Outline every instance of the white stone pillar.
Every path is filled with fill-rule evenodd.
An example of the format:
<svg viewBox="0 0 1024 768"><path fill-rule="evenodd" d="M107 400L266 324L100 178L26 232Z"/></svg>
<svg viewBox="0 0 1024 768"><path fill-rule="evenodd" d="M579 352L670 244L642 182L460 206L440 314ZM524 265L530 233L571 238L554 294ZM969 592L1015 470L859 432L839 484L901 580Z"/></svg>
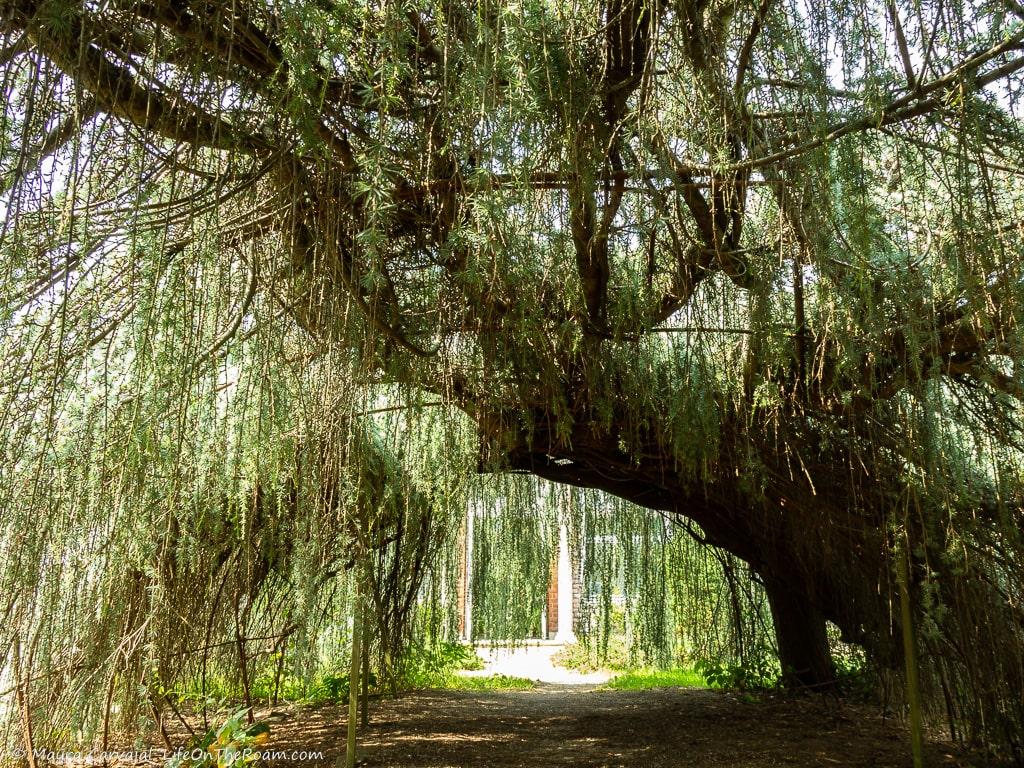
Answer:
<svg viewBox="0 0 1024 768"><path fill-rule="evenodd" d="M573 609L573 582L569 543L568 527L565 521L560 521L559 526L559 535L557 593L558 615L557 632L554 640L565 643L572 643L576 641L573 629L574 624Z"/></svg>
<svg viewBox="0 0 1024 768"><path fill-rule="evenodd" d="M467 511L466 532L465 585L464 614L464 641L469 642L473 641L472 620L472 576L473 554L474 523L476 508L475 500L470 500Z"/></svg>

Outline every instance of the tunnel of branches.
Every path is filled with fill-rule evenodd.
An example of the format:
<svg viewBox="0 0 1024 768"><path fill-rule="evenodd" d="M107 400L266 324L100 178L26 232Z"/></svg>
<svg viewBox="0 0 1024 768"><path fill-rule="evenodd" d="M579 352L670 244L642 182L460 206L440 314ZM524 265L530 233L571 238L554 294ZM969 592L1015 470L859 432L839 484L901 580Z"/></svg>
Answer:
<svg viewBox="0 0 1024 768"><path fill-rule="evenodd" d="M551 515L538 510L537 482L575 498L573 524L589 535L621 528L675 543L677 568L636 567L648 615L701 569L717 569L764 606L762 627L791 685L827 690L835 678L829 638L861 647L878 670L902 676L907 649L916 649L923 698L960 738L1022 749L1024 668L1021 400L1024 135L1019 113L1024 61L1024 7L1017 1L799 0L519 0L356 2L349 0L0 0L0 54L5 100L0 128L0 355L1 640L11 737L68 742L139 723L165 705L163 691L230 671L246 684L267 661L255 648L307 653L345 642L343 618L359 582L371 601L376 665L396 675L409 642L451 633L455 546L470 498L500 498L505 512L493 530L511 542L548 542ZM672 633L651 631L652 649Z"/></svg>

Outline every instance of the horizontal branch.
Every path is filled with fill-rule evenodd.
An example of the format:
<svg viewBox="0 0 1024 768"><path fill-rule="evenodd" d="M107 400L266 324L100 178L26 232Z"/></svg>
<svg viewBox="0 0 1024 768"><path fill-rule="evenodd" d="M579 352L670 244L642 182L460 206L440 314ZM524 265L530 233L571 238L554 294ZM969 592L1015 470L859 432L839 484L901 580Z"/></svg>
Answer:
<svg viewBox="0 0 1024 768"><path fill-rule="evenodd" d="M84 14L72 18L65 27L59 28L41 23L35 18L36 4L28 0L21 3L22 22L30 39L37 49L70 77L92 93L101 109L168 139L221 150L239 150L257 154L271 149L265 140L240 131L230 123L206 112L194 104L183 106L180 101L171 102L158 91L143 86L127 68L112 63L99 48L87 41L96 39L99 32Z"/></svg>
<svg viewBox="0 0 1024 768"><path fill-rule="evenodd" d="M970 58L945 75L916 88L874 112L830 127L821 135L794 146L770 154L723 166L690 163L679 166L693 173L726 173L757 169L776 164L803 154L842 137L861 131L879 128L924 115L942 106L943 100L937 97L923 98L928 95L951 88L962 81L966 75L999 55L1018 48L1024 40L1024 29L1006 40ZM971 81L972 93L1023 68L1024 57L1018 57Z"/></svg>

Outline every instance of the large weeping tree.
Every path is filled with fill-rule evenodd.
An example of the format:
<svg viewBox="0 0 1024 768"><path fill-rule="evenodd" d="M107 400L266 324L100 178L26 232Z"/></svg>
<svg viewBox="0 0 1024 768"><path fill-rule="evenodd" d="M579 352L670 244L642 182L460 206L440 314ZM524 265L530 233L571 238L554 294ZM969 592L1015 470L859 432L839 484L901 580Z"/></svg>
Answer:
<svg viewBox="0 0 1024 768"><path fill-rule="evenodd" d="M0 49L6 99L2 129L4 393L10 427L20 436L58 431L60 393L148 360L157 335L182 374L179 388L138 372L124 399L209 385L217 365L307 367L343 359L345 388L397 386L413 400L457 407L477 426L479 470L520 472L605 491L692 525L695 536L748 562L767 590L783 669L799 684L826 687L833 678L827 621L885 665L900 666L906 631L929 653L926 681L944 693L949 714L1019 747L1024 679L1021 399L1024 132L1017 112L1024 58L1024 7L1015 0L834 0L806 3L789 0L524 0L506 3L170 0L1 0ZM244 355L266 326L282 336ZM915 620L900 622L901 593Z"/></svg>

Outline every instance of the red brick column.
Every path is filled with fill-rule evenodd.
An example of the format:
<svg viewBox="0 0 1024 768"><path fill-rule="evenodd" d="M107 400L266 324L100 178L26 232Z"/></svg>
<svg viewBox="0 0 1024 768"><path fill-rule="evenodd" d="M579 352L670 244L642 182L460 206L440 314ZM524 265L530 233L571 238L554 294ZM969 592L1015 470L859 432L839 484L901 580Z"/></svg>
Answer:
<svg viewBox="0 0 1024 768"><path fill-rule="evenodd" d="M542 639L548 639L554 636L558 629L558 563L557 552L555 556L552 560L549 570L549 579L546 600L547 619L546 624L547 637Z"/></svg>

